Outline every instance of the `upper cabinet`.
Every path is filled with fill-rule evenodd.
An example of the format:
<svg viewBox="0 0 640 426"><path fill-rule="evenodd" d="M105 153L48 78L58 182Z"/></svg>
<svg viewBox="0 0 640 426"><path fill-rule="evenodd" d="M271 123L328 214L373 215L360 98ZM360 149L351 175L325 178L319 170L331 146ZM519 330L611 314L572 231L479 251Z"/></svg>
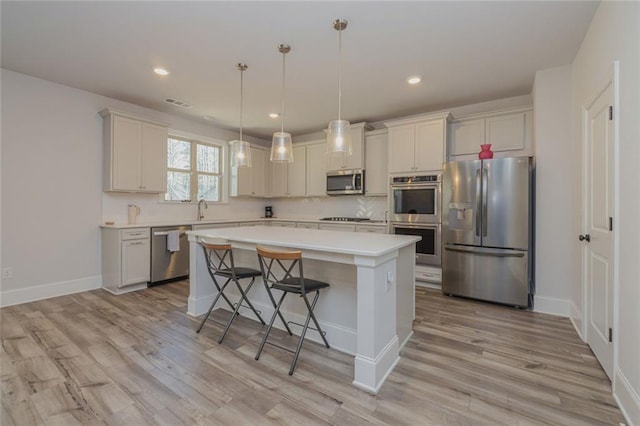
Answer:
<svg viewBox="0 0 640 426"><path fill-rule="evenodd" d="M302 197L306 195L306 146L293 146L294 163L271 163L271 191L270 196L275 197Z"/></svg>
<svg viewBox="0 0 640 426"><path fill-rule="evenodd" d="M313 197L326 196L326 163L322 160L326 155L326 140L322 140L317 142L306 145L306 196Z"/></svg>
<svg viewBox="0 0 640 426"><path fill-rule="evenodd" d="M105 109L99 113L103 118L104 128L104 190L116 192L132 192L163 193L167 192L167 147L168 125L110 109Z"/></svg>
<svg viewBox="0 0 640 426"><path fill-rule="evenodd" d="M387 155L388 149L388 133L385 128L380 130L370 131L365 133L365 195L370 196L386 196L388 189Z"/></svg>
<svg viewBox="0 0 640 426"><path fill-rule="evenodd" d="M533 107L523 107L512 109L480 114L458 118L450 123L449 160L475 159L480 150L480 144L492 144L491 149L496 157L528 155L533 155L532 130Z"/></svg>
<svg viewBox="0 0 640 426"><path fill-rule="evenodd" d="M409 173L441 170L446 157L447 124L452 116L448 113L435 114L394 121L384 123L388 128L388 173Z"/></svg>
<svg viewBox="0 0 640 426"><path fill-rule="evenodd" d="M365 147L364 143L365 135L364 137L365 131L371 128L365 123L358 123L354 124L351 124L350 128L352 141L352 155L348 156L343 154L327 154L325 149L325 154L327 158L327 171L333 171L345 169L363 169L365 165Z"/></svg>
<svg viewBox="0 0 640 426"><path fill-rule="evenodd" d="M266 175L267 164L269 153L265 148L250 146L252 162L252 167L231 167L231 179L230 196L242 196L265 197L267 194Z"/></svg>

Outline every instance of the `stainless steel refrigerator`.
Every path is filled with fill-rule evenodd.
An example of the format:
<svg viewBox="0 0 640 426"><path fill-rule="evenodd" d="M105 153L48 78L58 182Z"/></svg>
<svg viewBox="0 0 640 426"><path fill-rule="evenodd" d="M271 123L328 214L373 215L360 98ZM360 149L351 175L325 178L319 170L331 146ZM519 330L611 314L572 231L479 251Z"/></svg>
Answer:
<svg viewBox="0 0 640 426"><path fill-rule="evenodd" d="M442 290L444 294L456 295L522 307L532 307L534 290L533 259L534 196L533 177L533 162L531 157L517 157L486 160L452 162L444 164L442 191L443 220L442 227Z"/></svg>

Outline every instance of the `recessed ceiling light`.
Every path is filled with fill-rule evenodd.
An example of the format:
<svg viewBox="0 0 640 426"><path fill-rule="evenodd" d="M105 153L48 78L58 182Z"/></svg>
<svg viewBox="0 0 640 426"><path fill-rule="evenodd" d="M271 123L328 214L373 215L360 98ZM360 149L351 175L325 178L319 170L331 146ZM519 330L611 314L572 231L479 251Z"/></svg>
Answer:
<svg viewBox="0 0 640 426"><path fill-rule="evenodd" d="M277 113L269 113L269 117L274 119L279 117L279 114Z"/></svg>
<svg viewBox="0 0 640 426"><path fill-rule="evenodd" d="M421 82L422 79L421 76L415 75L416 76L411 76L407 78L407 83L412 84L410 85L415 85Z"/></svg>
<svg viewBox="0 0 640 426"><path fill-rule="evenodd" d="M214 119L214 117L205 115L206 116L202 116L203 119L207 121L213 121Z"/></svg>
<svg viewBox="0 0 640 426"><path fill-rule="evenodd" d="M162 76L166 76L170 74L169 71L164 68L159 67L155 67L153 71L158 75Z"/></svg>

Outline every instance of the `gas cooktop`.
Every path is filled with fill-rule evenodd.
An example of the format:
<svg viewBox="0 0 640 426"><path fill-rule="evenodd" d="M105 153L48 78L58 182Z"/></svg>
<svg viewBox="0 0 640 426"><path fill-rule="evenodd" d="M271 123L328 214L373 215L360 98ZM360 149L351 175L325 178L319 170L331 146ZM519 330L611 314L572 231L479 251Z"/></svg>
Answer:
<svg viewBox="0 0 640 426"><path fill-rule="evenodd" d="M368 218L347 217L325 217L327 218L322 218L319 220L326 221L331 221L350 222L363 222L371 220Z"/></svg>

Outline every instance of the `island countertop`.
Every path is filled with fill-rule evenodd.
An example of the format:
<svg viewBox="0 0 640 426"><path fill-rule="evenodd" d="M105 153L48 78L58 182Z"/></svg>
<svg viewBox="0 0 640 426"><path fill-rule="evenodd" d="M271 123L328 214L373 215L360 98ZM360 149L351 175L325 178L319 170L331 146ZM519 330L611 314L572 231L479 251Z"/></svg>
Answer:
<svg viewBox="0 0 640 426"><path fill-rule="evenodd" d="M194 231L187 231L191 241L209 236L241 242L280 246L304 250L310 250L343 254L378 257L415 243L421 240L421 237L413 236L386 234L356 233L347 233L339 231L322 230L295 228L277 228L266 226L256 226L252 227L226 228Z"/></svg>

